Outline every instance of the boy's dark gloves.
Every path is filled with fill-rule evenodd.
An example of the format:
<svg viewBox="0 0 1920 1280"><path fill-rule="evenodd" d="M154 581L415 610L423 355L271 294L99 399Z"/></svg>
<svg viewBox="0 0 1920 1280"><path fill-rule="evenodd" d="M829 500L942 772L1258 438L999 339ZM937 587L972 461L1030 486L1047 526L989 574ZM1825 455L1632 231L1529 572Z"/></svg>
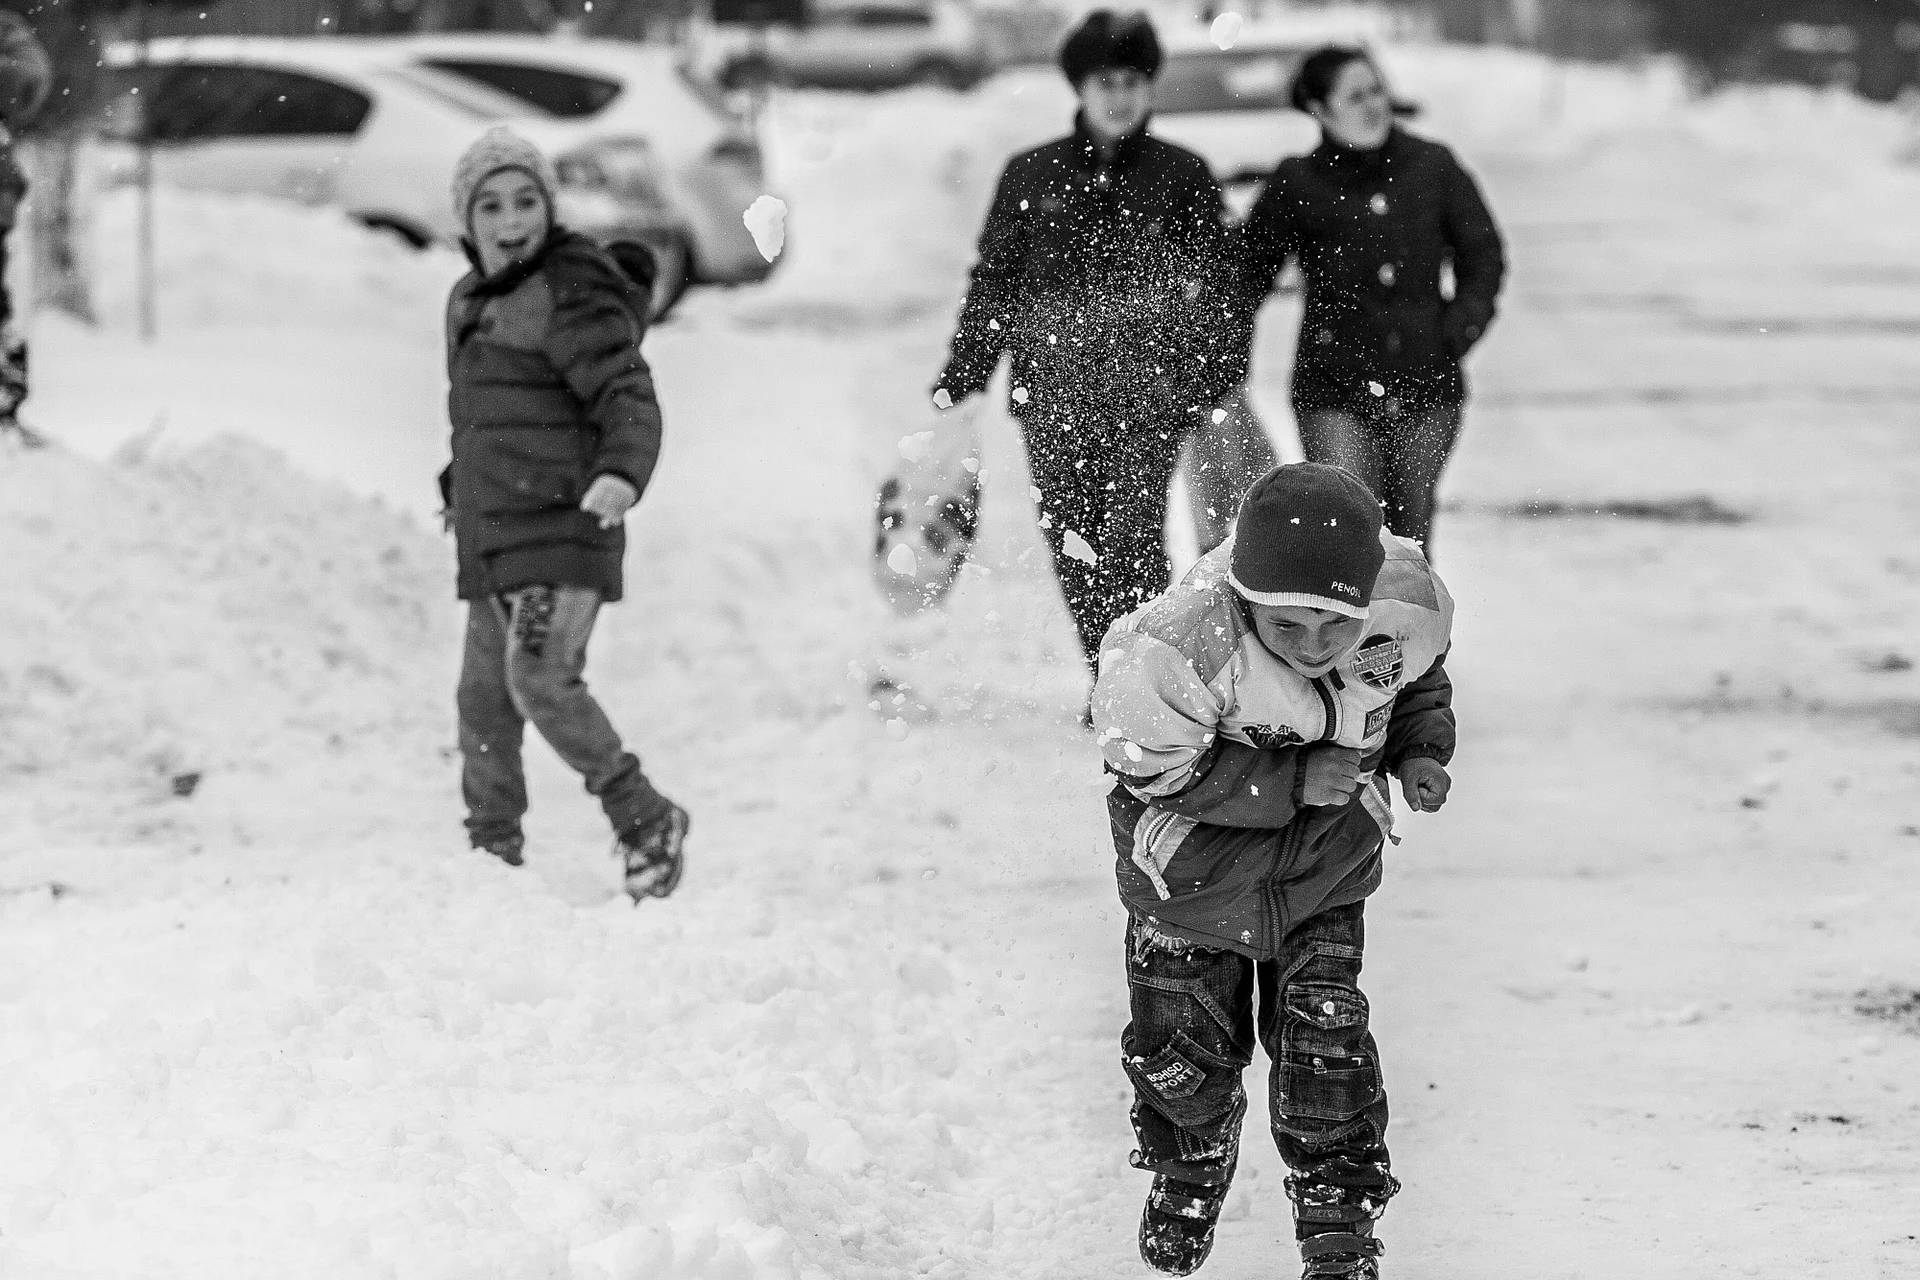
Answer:
<svg viewBox="0 0 1920 1280"><path fill-rule="evenodd" d="M1360 784L1360 750L1353 748L1327 745L1312 748L1303 752L1302 779L1300 790L1301 803L1311 806L1336 806L1346 804Z"/></svg>
<svg viewBox="0 0 1920 1280"><path fill-rule="evenodd" d="M1430 812L1439 810L1445 802L1450 791L1451 779L1446 769L1436 760L1427 756L1415 755L1402 760L1396 772L1402 784L1403 795L1410 807L1417 812Z"/></svg>

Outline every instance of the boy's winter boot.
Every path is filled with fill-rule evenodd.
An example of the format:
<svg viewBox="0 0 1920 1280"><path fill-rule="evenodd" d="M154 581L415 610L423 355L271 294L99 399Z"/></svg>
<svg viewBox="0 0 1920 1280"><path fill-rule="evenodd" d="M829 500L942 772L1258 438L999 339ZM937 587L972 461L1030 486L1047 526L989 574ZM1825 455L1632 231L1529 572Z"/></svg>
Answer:
<svg viewBox="0 0 1920 1280"><path fill-rule="evenodd" d="M1156 1174L1144 1209L1139 1230L1139 1247L1142 1258L1149 1265L1168 1275L1185 1276L1198 1269L1207 1259L1213 1244L1216 1226L1228 1189L1225 1185L1212 1186L1187 1182Z"/></svg>
<svg viewBox="0 0 1920 1280"><path fill-rule="evenodd" d="M1373 1234L1373 1224L1400 1185L1387 1171L1384 1163L1339 1157L1309 1174L1289 1176L1285 1187L1295 1206L1296 1229L1303 1261L1302 1280L1379 1280L1378 1259L1385 1247Z"/></svg>
<svg viewBox="0 0 1920 1280"><path fill-rule="evenodd" d="M611 852L622 861L627 895L637 904L647 897L663 898L671 894L679 882L684 868L683 844L690 826L689 815L681 807L669 803L667 810L655 819L635 826L616 838Z"/></svg>

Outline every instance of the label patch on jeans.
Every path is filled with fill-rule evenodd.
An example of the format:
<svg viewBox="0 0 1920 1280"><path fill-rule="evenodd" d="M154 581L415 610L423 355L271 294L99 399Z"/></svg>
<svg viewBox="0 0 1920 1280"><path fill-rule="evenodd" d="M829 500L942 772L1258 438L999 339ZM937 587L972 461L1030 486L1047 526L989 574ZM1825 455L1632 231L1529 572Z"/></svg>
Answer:
<svg viewBox="0 0 1920 1280"><path fill-rule="evenodd" d="M517 648L533 657L540 657L551 632L556 605L556 591L552 586L536 585L515 590L504 597L509 610L512 641Z"/></svg>
<svg viewBox="0 0 1920 1280"><path fill-rule="evenodd" d="M1158 1093L1167 1098L1183 1098L1195 1092L1204 1079L1204 1072L1190 1062L1175 1049L1170 1047L1142 1064L1139 1069L1144 1080Z"/></svg>

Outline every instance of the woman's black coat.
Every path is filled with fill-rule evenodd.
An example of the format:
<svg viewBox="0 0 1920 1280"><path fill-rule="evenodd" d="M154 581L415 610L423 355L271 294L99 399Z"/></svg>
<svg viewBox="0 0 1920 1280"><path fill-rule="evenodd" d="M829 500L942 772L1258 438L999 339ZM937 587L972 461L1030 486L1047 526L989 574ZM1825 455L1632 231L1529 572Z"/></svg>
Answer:
<svg viewBox="0 0 1920 1280"><path fill-rule="evenodd" d="M1500 232L1474 180L1446 146L1393 129L1383 147L1370 151L1347 149L1327 140L1308 155L1285 159L1277 166L1238 233L1246 328L1288 257L1297 257L1306 287L1292 393L1298 409L1343 408L1362 414L1386 405L1418 409L1462 400L1466 392L1459 362L1490 325L1506 265ZM1452 297L1443 293L1443 268L1451 266Z"/></svg>

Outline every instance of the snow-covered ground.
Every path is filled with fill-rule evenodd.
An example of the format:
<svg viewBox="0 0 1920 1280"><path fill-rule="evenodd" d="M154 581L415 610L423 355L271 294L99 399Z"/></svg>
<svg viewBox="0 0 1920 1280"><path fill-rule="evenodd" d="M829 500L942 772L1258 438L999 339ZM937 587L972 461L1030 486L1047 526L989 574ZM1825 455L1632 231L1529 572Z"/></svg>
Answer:
<svg viewBox="0 0 1920 1280"><path fill-rule="evenodd" d="M65 448L0 456L0 1153L0 1275L38 1280L272 1277L1058 1280L1144 1274L1131 1240L1146 1177L1127 1168L1120 935L1095 751L1079 729L1080 663L1035 542L1012 428L992 417L982 553L945 613L907 625L886 619L866 580L866 498L934 366L985 196L1004 154L1061 123L1064 93L1037 73L957 95L790 98L769 119L792 212L791 259L764 289L699 296L648 341L671 423L660 478L631 523L630 600L605 615L590 674L662 785L695 813L691 870L679 895L635 910L617 896L597 812L558 763L536 751L529 866L515 873L462 847L450 708L458 619L431 484L444 452L438 297L458 263L408 254L317 215L233 202L163 201L160 342L134 337L123 200L98 217L104 328L37 324L35 417ZM1383 1223L1391 1277L1893 1277L1920 1274L1920 889L1920 448L1920 184L1900 117L1840 98L1781 91L1686 103L1669 73L1553 68L1518 55L1402 49L1391 70L1486 181L1516 259L1504 317L1473 366L1477 394L1439 528L1439 562L1458 599L1459 783L1444 814L1412 817L1373 907L1368 970L1406 1189ZM1209 1275L1230 1280L1293 1274L1281 1175L1256 1102L1239 1185ZM1286 305L1274 304L1254 388L1285 449ZM925 703L869 706L879 670L910 681Z"/></svg>

